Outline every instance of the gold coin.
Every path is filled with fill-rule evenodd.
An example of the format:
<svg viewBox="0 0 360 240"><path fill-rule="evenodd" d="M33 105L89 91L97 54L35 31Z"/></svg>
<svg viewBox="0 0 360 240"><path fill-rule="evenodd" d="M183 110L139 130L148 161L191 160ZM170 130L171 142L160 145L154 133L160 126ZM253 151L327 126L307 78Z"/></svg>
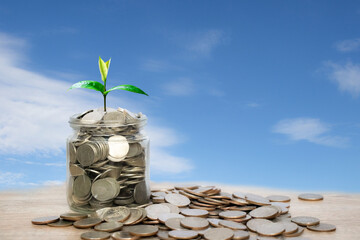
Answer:
<svg viewBox="0 0 360 240"><path fill-rule="evenodd" d="M272 195L265 197L269 200L271 201L269 202L289 202L291 201L290 197L281 195Z"/></svg>
<svg viewBox="0 0 360 240"><path fill-rule="evenodd" d="M105 232L89 231L91 232L86 232L81 234L81 239L86 240L104 240L110 238L110 234Z"/></svg>
<svg viewBox="0 0 360 240"><path fill-rule="evenodd" d="M156 235L156 234L158 231L159 230L157 226L145 225L135 225L131 226L128 226L127 229L128 232L133 235L143 237Z"/></svg>
<svg viewBox="0 0 360 240"><path fill-rule="evenodd" d="M301 235L304 231L304 227L301 227L299 226L296 232L288 234L289 233L284 232L283 235L286 237L296 237Z"/></svg>
<svg viewBox="0 0 360 240"><path fill-rule="evenodd" d="M108 222L115 221L119 222L123 222L130 217L131 212L129 208L120 206L121 207L111 208L105 212L103 216L104 220Z"/></svg>
<svg viewBox="0 0 360 240"><path fill-rule="evenodd" d="M312 226L307 226L307 229L314 231L321 232L327 232L334 231L336 230L336 226L331 224L321 223L320 224Z"/></svg>
<svg viewBox="0 0 360 240"><path fill-rule="evenodd" d="M195 231L189 230L173 230L168 233L168 234L171 238L180 239L193 239L197 237L198 235L199 234Z"/></svg>
<svg viewBox="0 0 360 240"><path fill-rule="evenodd" d="M210 213L206 210L198 209L183 209L182 211L181 209L181 214L188 217L205 217Z"/></svg>
<svg viewBox="0 0 360 240"><path fill-rule="evenodd" d="M317 225L321 222L320 221L318 218L305 216L297 216L299 217L294 217L290 220L293 222L299 225L304 227L308 226Z"/></svg>
<svg viewBox="0 0 360 240"><path fill-rule="evenodd" d="M147 217L151 219L152 220L157 220L160 214L165 213L170 213L170 208L168 206L161 204L152 204L154 205L147 206L145 209L147 213Z"/></svg>
<svg viewBox="0 0 360 240"><path fill-rule="evenodd" d="M166 221L167 220L173 218L186 218L183 215L175 213L162 213L164 214L160 214L158 218L159 222L163 223L163 225Z"/></svg>
<svg viewBox="0 0 360 240"><path fill-rule="evenodd" d="M323 196L319 194L307 193L303 193L305 194L301 194L297 197L301 200L312 201L316 201L323 200Z"/></svg>
<svg viewBox="0 0 360 240"><path fill-rule="evenodd" d="M139 209L133 208L131 208L130 211L131 212L130 217L126 219L123 223L125 225L131 225L135 223L142 217L143 211Z"/></svg>
<svg viewBox="0 0 360 240"><path fill-rule="evenodd" d="M180 222L181 226L194 230L201 230L207 228L209 225L209 221L208 223L207 219L196 217L186 217L180 220Z"/></svg>
<svg viewBox="0 0 360 240"><path fill-rule="evenodd" d="M112 232L116 231L121 230L122 226L123 228L123 223L117 222L113 221L115 222L105 222L95 226L94 229L97 231L108 232Z"/></svg>
<svg viewBox="0 0 360 240"><path fill-rule="evenodd" d="M273 206L263 206L249 212L249 215L254 218L267 219L271 219L277 216L278 214L278 209Z"/></svg>
<svg viewBox="0 0 360 240"><path fill-rule="evenodd" d="M250 235L249 232L241 230L238 230L234 231L234 234L233 239L236 240L242 240L249 239Z"/></svg>
<svg viewBox="0 0 360 240"><path fill-rule="evenodd" d="M242 218L246 216L246 212L240 211L224 211L219 213L219 216L223 218L229 218L233 219L233 218L237 219L238 218Z"/></svg>
<svg viewBox="0 0 360 240"><path fill-rule="evenodd" d="M121 231L117 232L116 232L111 235L112 238L116 240L135 240L139 238L136 236L131 235L129 232Z"/></svg>
<svg viewBox="0 0 360 240"><path fill-rule="evenodd" d="M89 217L91 218L87 218L79 220L73 223L74 227L79 228L90 228L97 225L101 223L103 221L99 218L95 217Z"/></svg>
<svg viewBox="0 0 360 240"><path fill-rule="evenodd" d="M257 232L257 227L264 224L273 223L269 220L265 219L252 219L248 221L246 225L250 231L255 232Z"/></svg>
<svg viewBox="0 0 360 240"><path fill-rule="evenodd" d="M47 226L56 227L65 227L72 226L73 224L73 222L71 221L69 221L61 219L59 221L47 224L49 225Z"/></svg>
<svg viewBox="0 0 360 240"><path fill-rule="evenodd" d="M227 220L221 220L220 222L219 220L219 225L233 230L246 230L247 228L244 224L231 221Z"/></svg>
<svg viewBox="0 0 360 240"><path fill-rule="evenodd" d="M174 193L172 194L167 194L165 197L165 201L176 206L181 207L185 207L189 205L190 203L190 202L189 198L183 195Z"/></svg>
<svg viewBox="0 0 360 240"><path fill-rule="evenodd" d="M167 219L165 222L165 226L173 230L181 230L186 228L182 227L180 223L181 219L182 218L170 218L172 219Z"/></svg>
<svg viewBox="0 0 360 240"><path fill-rule="evenodd" d="M58 216L49 216L45 217L41 217L33 219L31 220L32 224L39 225L45 225L51 223L56 222L60 219L59 218Z"/></svg>
<svg viewBox="0 0 360 240"><path fill-rule="evenodd" d="M207 230L204 234L204 238L208 240L227 240L231 239L234 235L234 231L230 229L226 228L215 228Z"/></svg>
<svg viewBox="0 0 360 240"><path fill-rule="evenodd" d="M273 222L269 223L263 224L257 226L256 229L257 233L264 236L276 236L282 234L284 231L285 233L285 228L283 224L279 223L272 223Z"/></svg>
<svg viewBox="0 0 360 240"><path fill-rule="evenodd" d="M79 213L73 213L69 212L71 213L65 213L60 215L61 218L65 220L72 221L77 221L81 219L87 218L88 216L87 214Z"/></svg>

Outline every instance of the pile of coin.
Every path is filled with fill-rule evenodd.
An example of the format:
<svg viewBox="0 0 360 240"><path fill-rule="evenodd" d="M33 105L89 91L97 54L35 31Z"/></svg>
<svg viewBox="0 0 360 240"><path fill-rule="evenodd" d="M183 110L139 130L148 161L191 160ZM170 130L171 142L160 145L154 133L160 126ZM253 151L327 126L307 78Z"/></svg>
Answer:
<svg viewBox="0 0 360 240"><path fill-rule="evenodd" d="M135 240L141 238L149 240L197 239L216 240L226 240L233 239L237 240L248 239L254 240L277 239L285 239L300 236L307 229L312 231L325 232L335 231L336 227L330 224L322 223L316 217L304 216L291 217L289 211L291 199L287 196L273 195L265 197L249 193L238 192L231 194L223 192L219 188L210 186L185 185L167 189L153 189L151 196L152 202L132 208L122 206L102 208L89 215L78 213L70 213L62 214L60 218L56 216L34 219L32 224L46 224L55 227L72 225L77 228L94 228L95 231L91 231L81 234L81 238L86 240L95 239L106 239L111 238L117 240Z"/></svg>
<svg viewBox="0 0 360 240"><path fill-rule="evenodd" d="M91 211L102 208L121 205L122 206L133 206L149 202L150 192L148 181L149 177L147 160L148 144L148 138L140 133L146 122L146 116L140 113L134 114L124 109L118 109L109 109L105 112L101 109L92 110L73 116L70 120L70 125L75 131L74 135L68 139L67 146L67 155L68 179L67 183L68 195L68 202L71 208L77 211Z"/></svg>

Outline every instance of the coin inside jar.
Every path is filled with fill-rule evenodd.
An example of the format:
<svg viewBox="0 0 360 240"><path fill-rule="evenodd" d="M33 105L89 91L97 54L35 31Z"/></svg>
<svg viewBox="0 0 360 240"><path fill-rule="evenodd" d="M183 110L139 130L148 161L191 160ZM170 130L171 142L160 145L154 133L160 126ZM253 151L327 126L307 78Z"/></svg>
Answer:
<svg viewBox="0 0 360 240"><path fill-rule="evenodd" d="M114 135L116 136L112 136L108 139L109 151L109 156L108 156L111 161L115 161L115 162L123 160L127 154L129 150L129 144L127 141L126 137L119 135Z"/></svg>

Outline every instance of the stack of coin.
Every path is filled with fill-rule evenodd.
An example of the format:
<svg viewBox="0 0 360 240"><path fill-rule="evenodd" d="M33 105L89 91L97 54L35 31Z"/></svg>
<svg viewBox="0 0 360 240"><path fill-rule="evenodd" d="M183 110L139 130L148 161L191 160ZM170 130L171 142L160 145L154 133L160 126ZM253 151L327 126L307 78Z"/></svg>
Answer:
<svg viewBox="0 0 360 240"><path fill-rule="evenodd" d="M149 184L148 147L148 138L140 133L146 122L146 116L140 113L134 114L124 109L118 109L109 109L105 112L101 109L90 110L74 116L70 119L70 125L75 131L74 135L68 139L67 145L68 189L68 201L71 208L77 211L92 211L100 208L121 205L123 206L144 204L149 201L150 193Z"/></svg>
<svg viewBox="0 0 360 240"><path fill-rule="evenodd" d="M329 232L337 230L334 225L320 222L318 218L306 216L299 216L291 218L291 215L280 207L289 208L290 197L282 196L272 196L264 197L248 193L240 193L228 194L215 187L189 186L176 186L170 189L153 190L151 195L154 203L148 203L134 207L119 206L102 208L89 215L74 213L66 213L59 216L52 216L33 219L33 224L46 224L53 227L64 227L72 225L77 228L95 229L81 235L81 239L106 239L110 238L124 240L149 239L149 237L166 240L173 239L239 240L246 239L288 239L302 235L305 229L320 232ZM141 184L138 190L143 191ZM125 202L126 198L118 198ZM160 198L164 201L158 204ZM284 203L279 205L273 203ZM133 198L137 198L136 193ZM85 191L81 194L86 195Z"/></svg>

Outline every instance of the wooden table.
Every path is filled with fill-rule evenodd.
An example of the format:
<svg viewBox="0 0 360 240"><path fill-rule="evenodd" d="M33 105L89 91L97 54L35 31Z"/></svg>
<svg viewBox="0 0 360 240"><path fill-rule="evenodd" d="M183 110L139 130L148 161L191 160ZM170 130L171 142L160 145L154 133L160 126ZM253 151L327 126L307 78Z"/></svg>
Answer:
<svg viewBox="0 0 360 240"><path fill-rule="evenodd" d="M0 192L0 240L15 239L80 239L80 234L89 230L82 230L72 227L60 228L56 228L45 226L31 225L31 219L43 216L57 215L69 211L66 201L64 186L58 186L31 190L21 190ZM291 196L291 204L290 213L294 216L298 216L305 215L317 217L323 222L334 224L337 226L336 232L326 233L313 232L306 230L302 236L315 240L353 240L360 239L360 194L321 193L326 197L323 201L313 202L301 201L297 199L298 192L290 191L285 191L248 187L221 185L215 185L221 187L223 191L231 193L237 191L248 192L265 196L272 194L281 194ZM173 183L153 183L152 187L157 188L173 186ZM210 185L206 182L205 185Z"/></svg>

